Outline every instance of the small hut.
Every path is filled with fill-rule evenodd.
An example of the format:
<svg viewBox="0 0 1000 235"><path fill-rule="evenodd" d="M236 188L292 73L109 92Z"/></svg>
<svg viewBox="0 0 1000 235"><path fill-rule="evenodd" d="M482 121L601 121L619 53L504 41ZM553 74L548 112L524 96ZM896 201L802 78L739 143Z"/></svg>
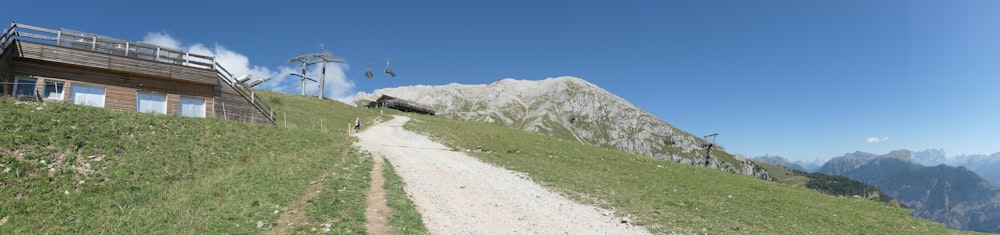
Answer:
<svg viewBox="0 0 1000 235"><path fill-rule="evenodd" d="M429 108L424 107L413 102L386 95L383 95L375 101L370 102L364 107L370 108L381 107L385 107L407 112L419 113L420 114L435 115L435 111Z"/></svg>

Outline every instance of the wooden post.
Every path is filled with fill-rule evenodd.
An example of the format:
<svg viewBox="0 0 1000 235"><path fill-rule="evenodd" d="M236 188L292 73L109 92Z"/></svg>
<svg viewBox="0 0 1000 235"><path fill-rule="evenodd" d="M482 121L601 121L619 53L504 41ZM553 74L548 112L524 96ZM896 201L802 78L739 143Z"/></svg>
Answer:
<svg viewBox="0 0 1000 235"><path fill-rule="evenodd" d="M221 101L222 107L223 109L224 119L228 120L228 114L227 114L224 102L224 101L225 100Z"/></svg>

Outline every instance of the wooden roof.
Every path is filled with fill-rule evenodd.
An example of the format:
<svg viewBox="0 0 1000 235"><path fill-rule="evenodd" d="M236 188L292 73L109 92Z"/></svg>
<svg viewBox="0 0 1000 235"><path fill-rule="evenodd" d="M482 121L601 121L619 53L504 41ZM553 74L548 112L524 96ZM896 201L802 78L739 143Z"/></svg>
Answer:
<svg viewBox="0 0 1000 235"><path fill-rule="evenodd" d="M435 115L435 111L429 108L423 107L413 102L386 95L383 95L375 101L370 102L366 107L370 108L379 107L385 107L407 112L419 113L420 114Z"/></svg>

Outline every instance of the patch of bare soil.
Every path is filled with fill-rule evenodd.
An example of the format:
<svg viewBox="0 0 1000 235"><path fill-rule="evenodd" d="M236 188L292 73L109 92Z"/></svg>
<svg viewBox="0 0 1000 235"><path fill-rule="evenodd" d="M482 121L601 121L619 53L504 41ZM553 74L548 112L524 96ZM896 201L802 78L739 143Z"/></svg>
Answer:
<svg viewBox="0 0 1000 235"><path fill-rule="evenodd" d="M371 174L371 184L367 194L366 225L369 234L392 234L396 232L388 225L389 218L392 214L391 209L387 206L386 193L384 187L383 164L383 159L379 156L372 155L374 165Z"/></svg>

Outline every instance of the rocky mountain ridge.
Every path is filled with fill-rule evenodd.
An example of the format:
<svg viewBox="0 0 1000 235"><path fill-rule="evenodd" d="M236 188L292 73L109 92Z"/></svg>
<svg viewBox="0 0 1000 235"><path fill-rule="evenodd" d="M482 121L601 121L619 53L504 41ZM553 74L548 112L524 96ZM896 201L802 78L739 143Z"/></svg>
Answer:
<svg viewBox="0 0 1000 235"><path fill-rule="evenodd" d="M640 109L624 99L580 78L572 77L557 77L538 81L505 79L490 84L476 85L451 84L436 86L423 85L378 89L370 93L359 92L356 96L356 103L366 103L383 95L387 95L432 107L437 114L465 120L493 123L539 133L617 149L623 151L686 164L697 165L771 180L767 172L750 160L728 154L722 146L713 147L711 156L706 157L701 146L704 140L674 127L662 120Z"/></svg>

